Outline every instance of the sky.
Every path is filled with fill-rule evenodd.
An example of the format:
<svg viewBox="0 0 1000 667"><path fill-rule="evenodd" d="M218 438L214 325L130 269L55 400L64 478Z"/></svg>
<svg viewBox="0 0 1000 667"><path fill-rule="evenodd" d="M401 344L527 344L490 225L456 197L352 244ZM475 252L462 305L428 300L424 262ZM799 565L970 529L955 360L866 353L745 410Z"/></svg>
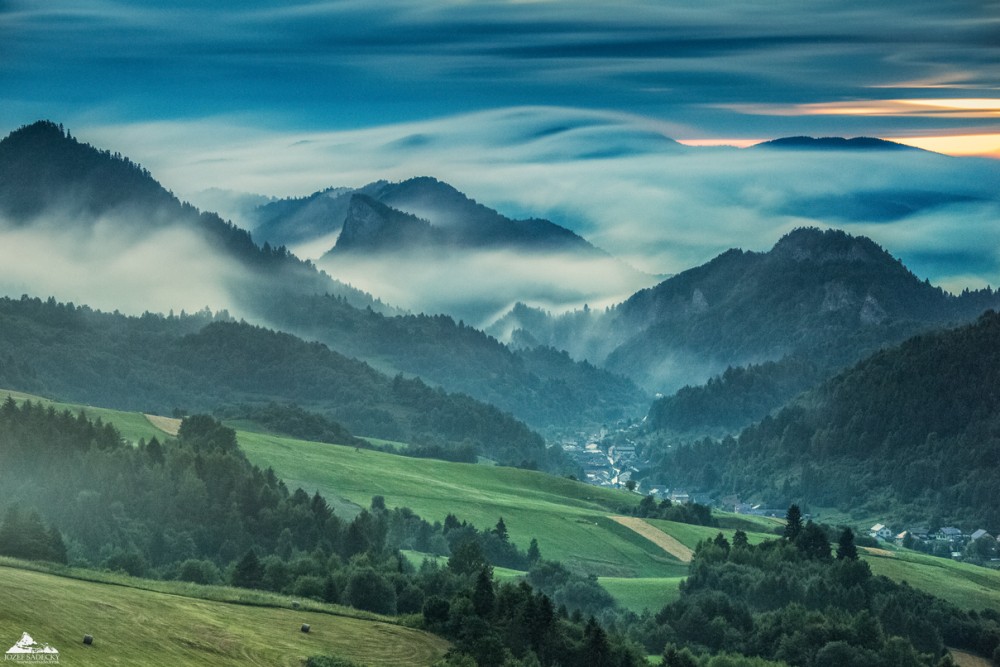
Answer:
<svg viewBox="0 0 1000 667"><path fill-rule="evenodd" d="M203 188L217 187L276 196L302 195L325 187L432 174L508 214L549 216L650 273L675 273L735 244L764 250L781 232L800 224L833 225L839 221L766 201L802 199L827 170L821 163L779 165L713 151L714 144L744 146L781 136L876 136L952 155L986 156L973 167L937 162L920 163L960 191L972 177L983 191L997 191L995 163L1000 161L1000 1L842 0L752 2L723 0L590 2L586 0L343 0L308 2L48 0L0 0L0 127L5 132L43 117L64 124L83 140L130 155L177 193L194 199ZM996 206L962 190L965 221L945 243L939 235L957 210L938 206L903 221L848 221L949 287L1000 282L1000 256L982 248L982 232L996 217ZM884 188L905 188L898 162L874 165ZM705 149L695 160L682 161L670 139ZM871 192L863 173L844 183L837 171L830 182ZM978 253L975 262L959 266L962 253ZM763 169L775 182L761 182L752 169ZM790 191L778 180L800 177ZM950 260L937 262L944 245Z"/></svg>

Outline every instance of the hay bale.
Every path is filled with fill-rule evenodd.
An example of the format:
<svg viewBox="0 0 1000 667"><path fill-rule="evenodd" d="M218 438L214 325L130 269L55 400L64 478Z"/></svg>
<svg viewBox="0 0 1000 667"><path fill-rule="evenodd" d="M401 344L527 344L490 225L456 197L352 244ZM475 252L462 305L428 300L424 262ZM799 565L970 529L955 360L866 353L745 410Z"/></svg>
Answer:
<svg viewBox="0 0 1000 667"><path fill-rule="evenodd" d="M302 624L301 628L301 632L306 633L310 632L310 625L308 624Z"/></svg>
<svg viewBox="0 0 1000 667"><path fill-rule="evenodd" d="M93 644L93 639L92 635L86 634L85 634L83 638L83 643L88 646Z"/></svg>
<svg viewBox="0 0 1000 667"><path fill-rule="evenodd" d="M301 605L299 601L295 600L294 599L291 603L293 609L299 609Z"/></svg>

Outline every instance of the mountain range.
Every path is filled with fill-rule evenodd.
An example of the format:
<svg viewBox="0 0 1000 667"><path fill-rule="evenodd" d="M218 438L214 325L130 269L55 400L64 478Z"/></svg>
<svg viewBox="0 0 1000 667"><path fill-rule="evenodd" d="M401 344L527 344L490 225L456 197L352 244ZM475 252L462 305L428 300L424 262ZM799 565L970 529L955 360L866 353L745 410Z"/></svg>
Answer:
<svg viewBox="0 0 1000 667"><path fill-rule="evenodd" d="M157 183L150 174L127 158L80 143L57 125L44 121L20 128L0 143L0 230L23 245L27 233L49 252L30 258L31 280L25 279L23 292L46 285L59 300L83 300L72 290L84 275L114 267L106 283L88 293L96 299L110 292L123 301L130 296L137 314L156 307L151 290L174 290L164 298L204 298L200 305L327 344L335 351L367 361L384 373L416 375L433 384L489 402L538 427L577 425L581 420L599 423L636 414L648 398L630 382L550 349L516 353L480 331L442 315L406 315L363 292L334 279L280 246L256 245L250 233L180 201ZM149 263L129 262L139 248L152 245ZM66 245L64 255L56 256L51 250ZM184 243L176 243L173 235L183 235ZM8 265L7 275L18 269Z"/></svg>
<svg viewBox="0 0 1000 667"><path fill-rule="evenodd" d="M473 200L450 185L429 177L418 177L395 183L379 181L357 188L331 188L300 199L277 200L258 207L248 220L257 239L290 248L300 256L314 259L320 268L402 306L422 312L444 312L476 324L489 322L521 299L558 309L578 307L586 303L610 303L656 281L654 277L638 271L596 247L569 229L541 219L511 219Z"/></svg>
<svg viewBox="0 0 1000 667"><path fill-rule="evenodd" d="M652 427L671 430L733 430L761 418L795 395L869 353L921 331L970 320L999 301L991 289L953 296L914 276L902 263L869 239L839 231L802 228L785 235L766 253L733 249L605 308L584 307L559 316L521 302L484 332L446 315L409 315L338 279L357 271L378 286L426 284L471 284L481 280L483 291L473 299L480 315L526 290L519 280L538 285L526 264L561 277L540 287L552 297L554 284L575 278L568 264L603 280L607 266L650 281L563 227L541 220L514 220L480 204L446 184L427 176L396 183L378 181L357 189L330 189L299 200L273 200L255 208L261 247L248 232L178 200L128 158L81 143L53 123L41 122L22 128L0 142L0 213L9 229L36 232L55 247L59 239L115 239L90 265L115 265L143 242L179 228L195 240L172 253L168 243L157 243L168 275L187 293L214 295L213 308L326 345L391 375L403 373L492 404L541 429L607 422L642 413L652 392L667 394L650 411ZM316 242L334 234L336 239L316 260L327 272L287 251L285 244ZM184 276L205 270L196 286L184 284Z"/></svg>
<svg viewBox="0 0 1000 667"><path fill-rule="evenodd" d="M973 319L986 309L1000 305L1000 296L990 288L954 296L917 278L902 263L869 239L840 231L800 228L781 238L770 251L761 253L732 249L702 266L680 273L608 310L586 310L555 316L519 305L490 330L523 345L552 345L634 380L649 390L670 394L688 385L696 386L717 375L722 376L701 390L687 388L679 400L669 396L653 406L653 425L684 430L696 424L742 426L761 417L816 381L880 348L924 330ZM752 366L748 373L721 375L727 368ZM748 397L756 407L739 410L739 401Z"/></svg>

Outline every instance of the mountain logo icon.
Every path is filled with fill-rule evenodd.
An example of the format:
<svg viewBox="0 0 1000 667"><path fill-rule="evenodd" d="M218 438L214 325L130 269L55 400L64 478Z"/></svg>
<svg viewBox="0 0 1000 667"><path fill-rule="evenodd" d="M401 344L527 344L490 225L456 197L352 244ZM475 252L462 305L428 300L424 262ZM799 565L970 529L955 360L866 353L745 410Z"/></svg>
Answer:
<svg viewBox="0 0 1000 667"><path fill-rule="evenodd" d="M29 663L59 663L59 651L45 643L38 643L25 631L19 640L5 653L4 662Z"/></svg>

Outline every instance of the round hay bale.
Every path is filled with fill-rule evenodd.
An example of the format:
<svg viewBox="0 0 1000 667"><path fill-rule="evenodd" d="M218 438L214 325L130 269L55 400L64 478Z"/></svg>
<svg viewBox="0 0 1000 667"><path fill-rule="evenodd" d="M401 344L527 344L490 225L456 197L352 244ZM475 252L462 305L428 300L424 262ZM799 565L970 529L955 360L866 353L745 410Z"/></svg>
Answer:
<svg viewBox="0 0 1000 667"><path fill-rule="evenodd" d="M88 646L93 644L93 639L92 635L86 634L85 634L83 638L83 643Z"/></svg>
<svg viewBox="0 0 1000 667"><path fill-rule="evenodd" d="M310 625L308 624L302 624L301 628L301 632L306 633L310 632Z"/></svg>
<svg viewBox="0 0 1000 667"><path fill-rule="evenodd" d="M293 609L299 609L301 605L299 601L294 599L291 603Z"/></svg>

